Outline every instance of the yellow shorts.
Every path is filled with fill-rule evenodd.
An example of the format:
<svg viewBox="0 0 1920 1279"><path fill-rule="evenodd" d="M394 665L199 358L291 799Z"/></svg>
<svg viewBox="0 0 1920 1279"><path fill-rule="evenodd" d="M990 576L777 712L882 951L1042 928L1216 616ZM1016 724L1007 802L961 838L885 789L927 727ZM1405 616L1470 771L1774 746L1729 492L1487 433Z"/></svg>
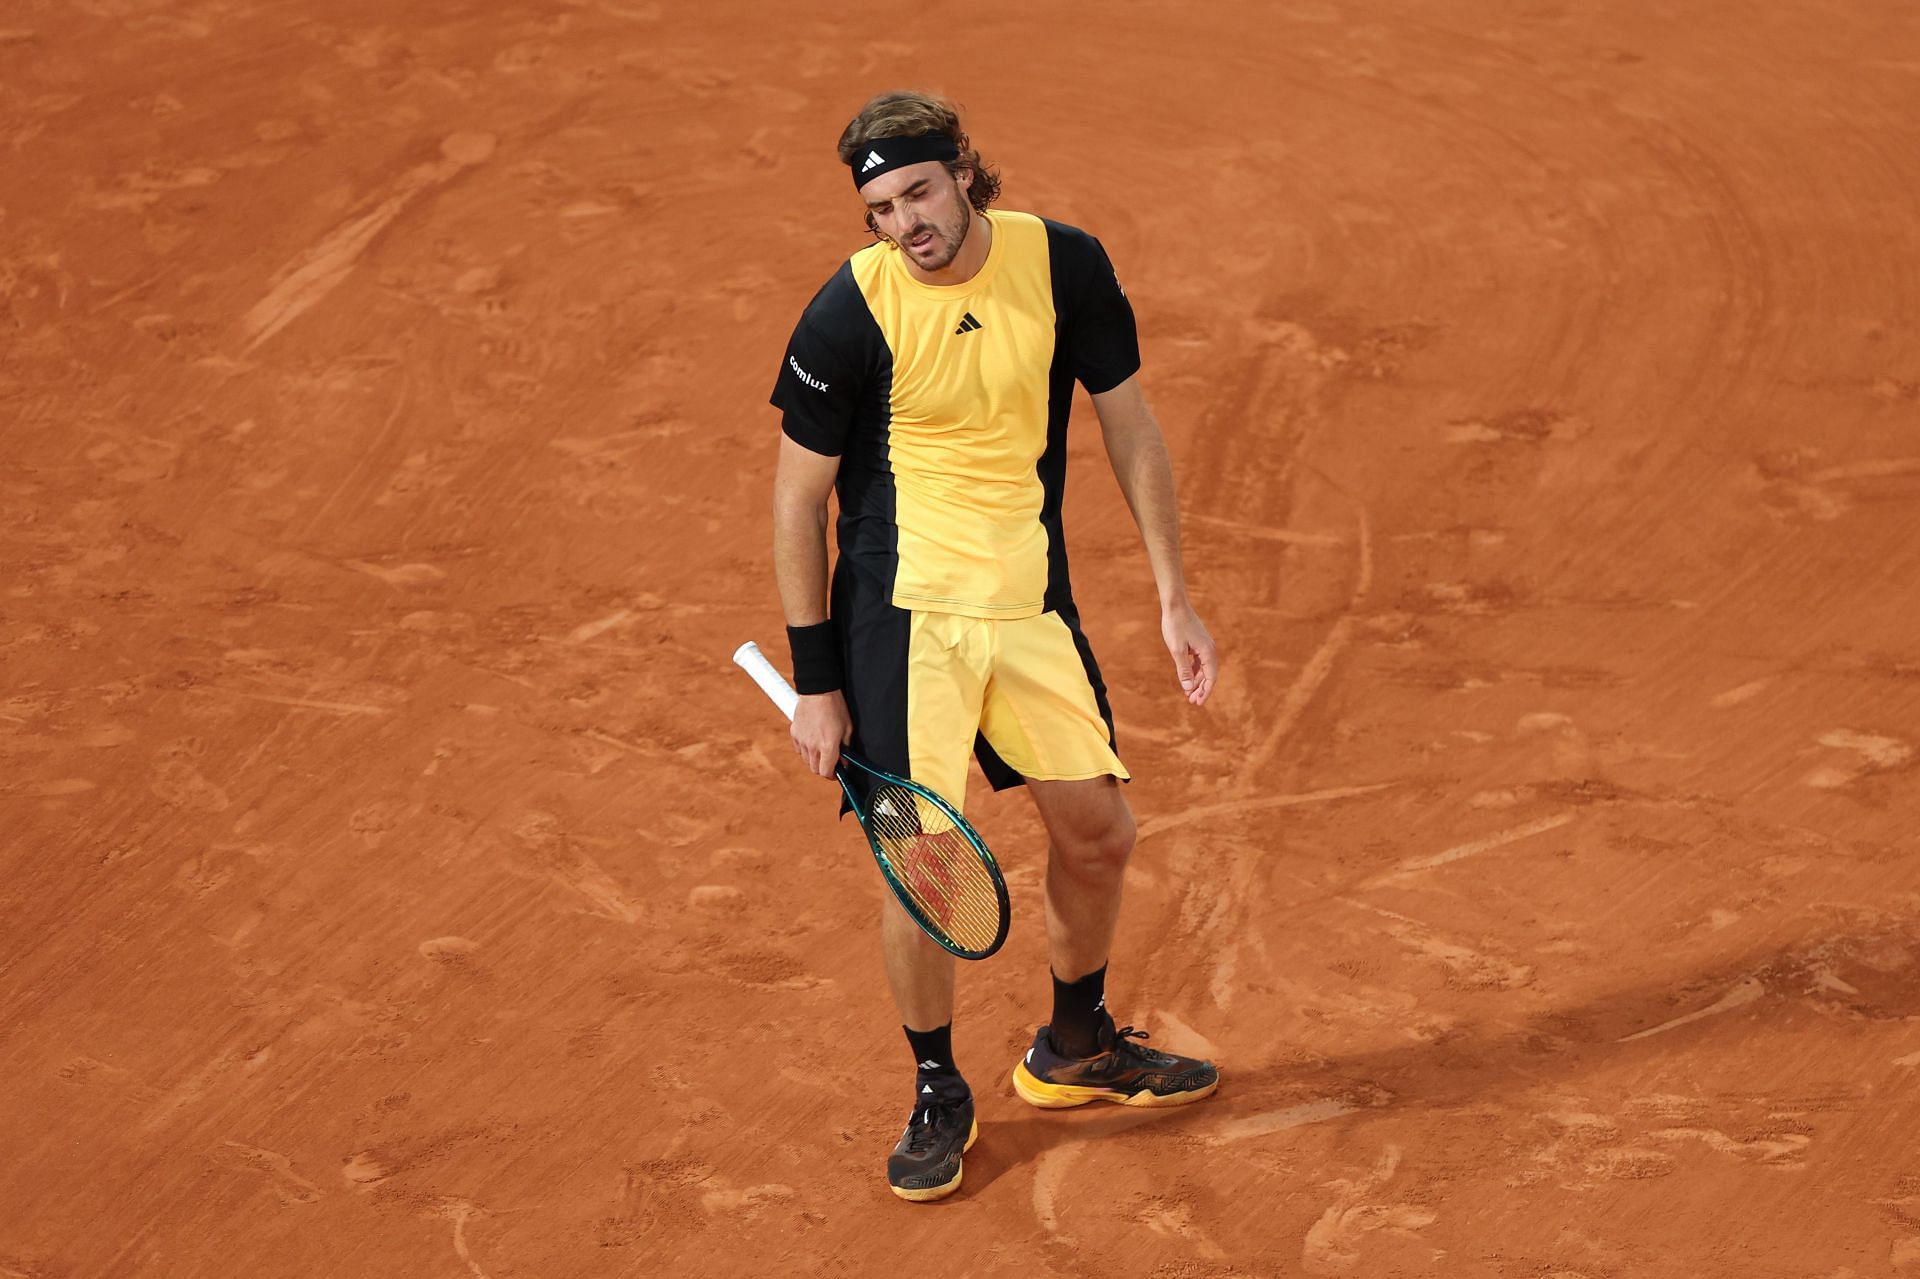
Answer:
<svg viewBox="0 0 1920 1279"><path fill-rule="evenodd" d="M1017 620L988 620L952 614L911 612L906 685L909 776L957 803L964 799L968 755L983 743L1017 779L1068 780L1108 775L1129 777L1114 748L1112 730L1098 694L1073 630L1057 611Z"/></svg>
<svg viewBox="0 0 1920 1279"><path fill-rule="evenodd" d="M1014 621L899 609L852 574L836 574L833 616L847 665L845 691L854 729L852 750L878 767L914 779L959 805L964 803L968 755L973 753L996 791L1027 781L1130 776L1117 755L1105 687L1072 605Z"/></svg>

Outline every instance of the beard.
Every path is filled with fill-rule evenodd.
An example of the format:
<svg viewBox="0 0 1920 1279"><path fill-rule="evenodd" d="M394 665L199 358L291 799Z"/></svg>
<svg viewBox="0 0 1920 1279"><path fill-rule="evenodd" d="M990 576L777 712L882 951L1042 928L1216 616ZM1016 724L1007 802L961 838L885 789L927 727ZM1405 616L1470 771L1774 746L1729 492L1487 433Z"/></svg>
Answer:
<svg viewBox="0 0 1920 1279"><path fill-rule="evenodd" d="M958 253L965 240L971 224L972 210L970 203L962 198L957 216L951 224L943 226L928 222L916 226L899 242L899 246L911 255L915 264L923 270L938 271L950 265ZM925 231L931 231L933 239L924 250L915 250L908 247L908 242Z"/></svg>

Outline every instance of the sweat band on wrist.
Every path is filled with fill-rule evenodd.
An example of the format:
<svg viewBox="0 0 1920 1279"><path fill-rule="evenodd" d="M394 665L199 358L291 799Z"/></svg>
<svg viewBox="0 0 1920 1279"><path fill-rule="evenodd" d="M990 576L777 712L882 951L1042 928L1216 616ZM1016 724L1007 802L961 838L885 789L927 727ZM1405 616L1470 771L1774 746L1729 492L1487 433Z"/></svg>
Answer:
<svg viewBox="0 0 1920 1279"><path fill-rule="evenodd" d="M850 165L856 189L864 187L869 181L897 168L929 161L947 162L958 158L958 148L953 138L947 134L935 132L909 137L893 137L873 139L857 152Z"/></svg>
<svg viewBox="0 0 1920 1279"><path fill-rule="evenodd" d="M839 642L830 620L811 625L801 627L787 626L787 633L792 657L795 690L804 695L824 693L843 689L844 674Z"/></svg>

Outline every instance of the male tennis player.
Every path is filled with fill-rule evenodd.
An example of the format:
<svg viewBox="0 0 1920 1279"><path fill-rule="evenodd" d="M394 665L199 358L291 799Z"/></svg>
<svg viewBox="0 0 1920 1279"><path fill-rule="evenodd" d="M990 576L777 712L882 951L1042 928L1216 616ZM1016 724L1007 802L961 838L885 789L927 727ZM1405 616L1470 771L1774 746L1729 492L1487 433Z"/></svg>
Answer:
<svg viewBox="0 0 1920 1279"><path fill-rule="evenodd" d="M996 789L1026 783L1050 838L1045 899L1054 1006L1012 1079L1019 1096L1040 1107L1067 1107L1098 1099L1153 1107L1200 1100L1218 1085L1213 1064L1152 1050L1105 1012L1104 979L1136 826L1116 782L1129 776L1116 753L1106 691L1072 599L1061 519L1069 407L1076 380L1091 393L1113 468L1144 539L1162 605L1162 631L1188 702L1204 704L1219 673L1215 644L1189 602L1180 552L1174 484L1165 444L1135 376L1140 363L1134 316L1101 244L1082 231L1027 214L988 210L1000 188L946 100L904 91L874 97L847 126L838 143L878 242L854 254L812 299L792 336L771 401L785 415L775 489L775 572L789 631L799 701L791 738L813 773L831 778L842 745L959 803L972 753ZM914 1110L886 1168L893 1191L907 1200L936 1200L960 1187L963 1153L977 1134L972 1097L950 1049L956 965L889 897L882 926L885 966L917 1067ZM829 494L837 491L839 557L830 586L825 531Z"/></svg>

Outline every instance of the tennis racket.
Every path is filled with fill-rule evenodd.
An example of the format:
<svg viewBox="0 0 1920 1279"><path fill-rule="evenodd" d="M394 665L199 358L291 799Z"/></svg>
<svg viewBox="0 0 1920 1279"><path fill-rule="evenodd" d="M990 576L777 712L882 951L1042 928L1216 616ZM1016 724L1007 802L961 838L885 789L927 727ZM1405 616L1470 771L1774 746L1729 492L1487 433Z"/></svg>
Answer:
<svg viewBox="0 0 1920 1279"><path fill-rule="evenodd" d="M894 776L842 751L836 777L866 836L887 885L909 915L935 942L962 959L984 959L997 952L1006 938L1010 922L1010 901L1001 870L978 834L949 801L912 780ZM799 695L749 640L732 656L791 721ZM856 786L848 768L864 772L870 784Z"/></svg>

